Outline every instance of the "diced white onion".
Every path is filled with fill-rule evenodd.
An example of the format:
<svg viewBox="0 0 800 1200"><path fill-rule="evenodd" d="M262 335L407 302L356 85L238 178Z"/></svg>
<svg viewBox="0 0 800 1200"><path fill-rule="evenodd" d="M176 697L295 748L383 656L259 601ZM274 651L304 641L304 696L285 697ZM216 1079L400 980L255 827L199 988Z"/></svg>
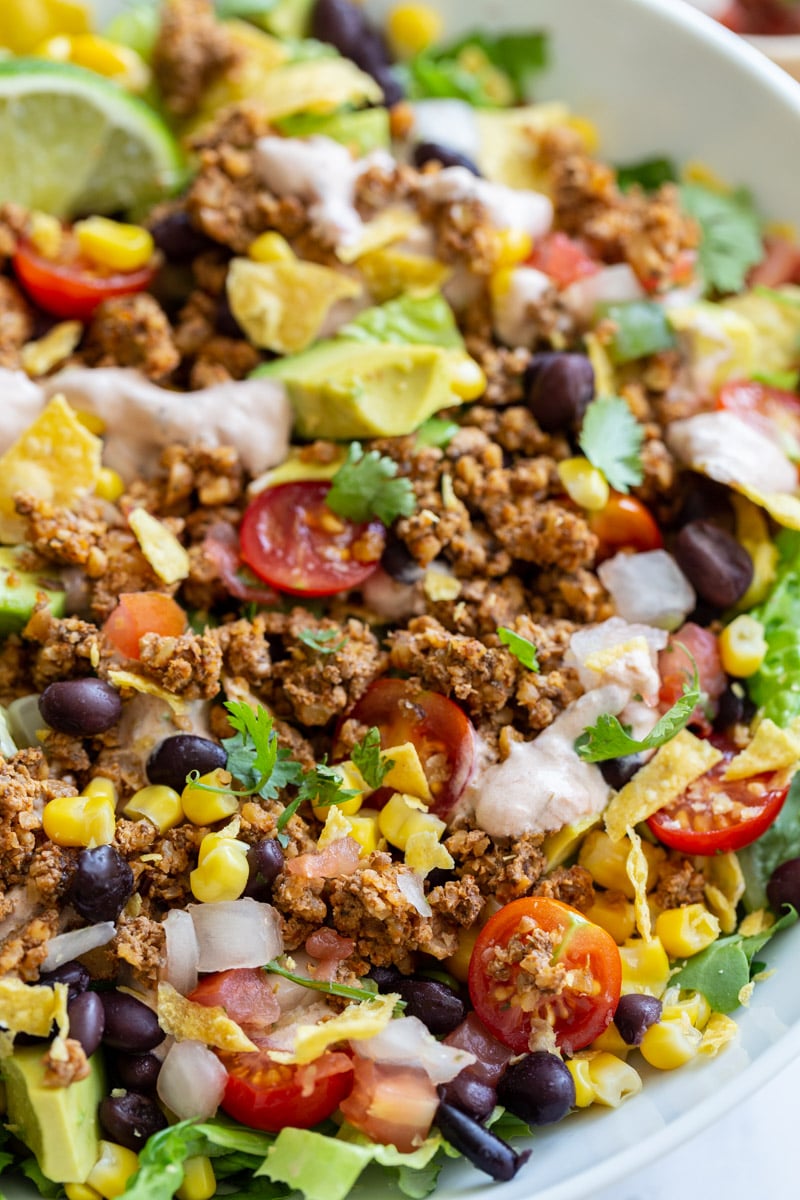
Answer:
<svg viewBox="0 0 800 1200"><path fill-rule="evenodd" d="M41 966L41 971L50 971L97 948L104 946L115 937L115 923L108 921L57 935L49 941L46 956Z"/></svg>
<svg viewBox="0 0 800 1200"><path fill-rule="evenodd" d="M279 915L271 905L247 898L237 900L190 905L188 911L193 921L199 948L198 968L201 973L213 972L236 968L261 966L282 953L283 949Z"/></svg>
<svg viewBox="0 0 800 1200"><path fill-rule="evenodd" d="M381 1063L412 1066L425 1070L434 1085L451 1081L461 1070L477 1061L472 1052L444 1044L436 1040L421 1020L412 1016L391 1020L382 1032L368 1039L350 1042L352 1049L360 1056Z"/></svg>
<svg viewBox="0 0 800 1200"><path fill-rule="evenodd" d="M425 896L422 881L419 875L412 871L399 871L397 875L397 883L398 889L409 903L413 906L420 915L426 918L432 916L432 909Z"/></svg>
<svg viewBox="0 0 800 1200"><path fill-rule="evenodd" d="M302 985L278 975L269 974L267 978L281 1010L283 1016L299 1009L305 1009L319 1000L319 993L313 989ZM309 969L311 962L310 956L303 950L292 952L292 958L295 964L294 973L311 978Z"/></svg>
<svg viewBox="0 0 800 1200"><path fill-rule="evenodd" d="M640 622L670 631L677 629L696 605L696 593L672 556L663 549L634 554L620 553L600 565L598 575L603 585L611 595L619 615L629 622Z"/></svg>
<svg viewBox="0 0 800 1200"><path fill-rule="evenodd" d="M7 714L5 708L0 708L0 755L7 758L12 756L16 753L17 748L9 730Z"/></svg>
<svg viewBox="0 0 800 1200"><path fill-rule="evenodd" d="M562 294L565 301L581 320L590 321L597 305L603 303L620 303L641 299L646 295L638 279L630 266L626 262L605 267L593 275L579 280L569 285Z"/></svg>
<svg viewBox="0 0 800 1200"><path fill-rule="evenodd" d="M493 295L492 304L493 327L499 340L511 347L524 346L532 347L536 339L538 330L537 322L531 318L530 311L532 305L536 305L552 288L552 283L546 274L534 268L521 266L511 270L506 286Z"/></svg>
<svg viewBox="0 0 800 1200"><path fill-rule="evenodd" d="M619 617L613 617L599 624L580 628L572 634L565 662L576 667L580 681L585 691L610 683L630 685L632 691L648 696L660 688L655 655L668 644L665 630L642 624L631 624ZM599 670L587 665L597 655L603 655L603 669ZM642 639L647 643L647 649L641 647L637 654L636 647L624 649L630 643ZM619 651L616 655L607 652Z"/></svg>
<svg viewBox="0 0 800 1200"><path fill-rule="evenodd" d="M158 1076L157 1093L163 1104L181 1120L192 1118L207 1119L214 1116L224 1093L227 1077L227 1071L215 1054L202 1042L187 1040L172 1045L163 1062Z"/></svg>
<svg viewBox="0 0 800 1200"><path fill-rule="evenodd" d="M166 967L164 979L183 995L187 995L196 987L198 980L199 946L194 923L189 913L181 909L171 909L163 923L166 943Z"/></svg>

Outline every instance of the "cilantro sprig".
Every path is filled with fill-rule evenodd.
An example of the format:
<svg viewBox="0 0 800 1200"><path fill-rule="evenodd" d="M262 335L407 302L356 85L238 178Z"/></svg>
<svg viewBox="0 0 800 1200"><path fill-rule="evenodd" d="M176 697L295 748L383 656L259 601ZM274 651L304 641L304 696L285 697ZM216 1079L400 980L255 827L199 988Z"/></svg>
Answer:
<svg viewBox="0 0 800 1200"><path fill-rule="evenodd" d="M643 481L643 469L640 451L644 438L644 430L633 415L624 399L618 396L608 395L598 397L587 407L579 439L580 447L593 466L602 472L612 488L624 494Z"/></svg>
<svg viewBox="0 0 800 1200"><path fill-rule="evenodd" d="M346 635L340 636L340 629L324 629L320 630L304 629L298 633L298 639L310 649L320 654L327 655L336 653L346 645L349 639Z"/></svg>
<svg viewBox="0 0 800 1200"><path fill-rule="evenodd" d="M577 754L584 762L595 763L636 754L646 750L658 748L673 739L687 724L701 697L697 667L692 659L694 669L693 680L684 684L682 695L668 711L664 714L645 738L637 740L630 736L630 726L623 726L617 717L610 714L601 714L595 724L586 728L574 743Z"/></svg>
<svg viewBox="0 0 800 1200"><path fill-rule="evenodd" d="M410 516L416 509L417 501L411 482L406 478L397 478L398 465L391 459L373 450L365 453L358 441L350 443L346 460L333 477L332 485L326 497L326 504L335 513L357 523L364 523L374 516L388 527L398 516Z"/></svg>
<svg viewBox="0 0 800 1200"><path fill-rule="evenodd" d="M736 293L744 287L748 271L763 258L761 222L750 194L744 188L726 194L697 183L683 184L680 190L682 207L700 225L701 237L698 253L698 266L707 292Z"/></svg>
<svg viewBox="0 0 800 1200"><path fill-rule="evenodd" d="M335 804L342 804L358 795L358 790L345 788L342 776L335 767L323 761L311 768L303 775L297 794L291 802L287 804L277 821L276 825L279 832L283 830L291 818L305 801L309 801L316 807L329 807Z"/></svg>
<svg viewBox="0 0 800 1200"><path fill-rule="evenodd" d="M255 709L245 702L228 700L225 704L229 722L236 732L232 737L221 740L227 755L226 769L244 787L232 794L244 797L258 795L267 800L275 799L284 787L298 784L302 777L302 766L291 758L287 750L279 746L272 717L262 705ZM191 771L186 780L201 790L214 791L229 791L199 782L199 772Z"/></svg>
<svg viewBox="0 0 800 1200"><path fill-rule="evenodd" d="M374 726L369 729L360 742L356 743L351 750L351 759L370 788L377 789L381 787L386 776L396 763L391 759L382 759L380 753L380 731Z"/></svg>
<svg viewBox="0 0 800 1200"><path fill-rule="evenodd" d="M537 674L540 670L537 654L537 648L530 640L506 627L500 626L497 630L498 637L501 643L506 646L522 665Z"/></svg>

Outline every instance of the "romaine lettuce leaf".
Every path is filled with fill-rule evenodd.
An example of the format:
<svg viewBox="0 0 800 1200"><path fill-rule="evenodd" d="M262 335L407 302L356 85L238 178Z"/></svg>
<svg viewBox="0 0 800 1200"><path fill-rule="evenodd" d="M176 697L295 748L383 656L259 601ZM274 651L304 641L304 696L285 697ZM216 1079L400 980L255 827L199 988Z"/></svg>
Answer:
<svg viewBox="0 0 800 1200"><path fill-rule="evenodd" d="M745 887L743 902L749 912L766 907L768 903L766 886L775 868L782 863L800 856L800 774L796 774L794 778L785 802L776 820L757 840L738 852L738 859L744 875Z"/></svg>
<svg viewBox="0 0 800 1200"><path fill-rule="evenodd" d="M784 727L794 718L800 716L800 532L785 530L776 537L779 559L775 581L765 601L752 611L752 615L762 622L768 651L759 670L747 680L748 693L755 704L762 708L764 715Z"/></svg>
<svg viewBox="0 0 800 1200"><path fill-rule="evenodd" d="M406 85L411 99L456 97L478 107L506 107L527 98L531 78L547 64L547 40L544 34L534 32L512 33L495 36L476 31L445 47L427 50L411 60L406 67Z"/></svg>
<svg viewBox="0 0 800 1200"><path fill-rule="evenodd" d="M382 305L367 309L339 330L336 337L363 342L393 343L414 345L427 344L447 348L462 349L464 344L450 307L442 295L434 294L426 297L401 296Z"/></svg>

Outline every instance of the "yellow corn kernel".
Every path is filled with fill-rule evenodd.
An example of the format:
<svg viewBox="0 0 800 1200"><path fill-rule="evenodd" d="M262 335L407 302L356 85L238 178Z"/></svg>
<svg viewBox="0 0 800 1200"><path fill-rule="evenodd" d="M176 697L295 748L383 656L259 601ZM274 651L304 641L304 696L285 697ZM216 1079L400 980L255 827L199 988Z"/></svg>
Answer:
<svg viewBox="0 0 800 1200"><path fill-rule="evenodd" d="M96 776L84 787L83 794L87 796L95 797L99 796L103 797L116 807L118 800L118 794L116 786L112 780L104 776Z"/></svg>
<svg viewBox="0 0 800 1200"><path fill-rule="evenodd" d="M459 351L451 356L450 389L460 398L467 401L476 400L484 394L487 384L486 376L478 363L467 355Z"/></svg>
<svg viewBox="0 0 800 1200"><path fill-rule="evenodd" d="M124 1192L128 1179L138 1170L138 1157L133 1151L113 1142L100 1140L100 1156L88 1176L87 1183L93 1188L106 1200L113 1200Z"/></svg>
<svg viewBox="0 0 800 1200"><path fill-rule="evenodd" d="M647 1030L639 1047L644 1058L652 1066L661 1070L671 1070L684 1065L697 1055L703 1035L695 1028L685 1014L681 1014L679 1019L662 1020Z"/></svg>
<svg viewBox="0 0 800 1200"><path fill-rule="evenodd" d="M760 668L767 651L763 624L747 613L738 616L723 630L718 639L719 650L723 669L730 675L741 678L750 676Z"/></svg>
<svg viewBox="0 0 800 1200"><path fill-rule="evenodd" d="M220 846L234 849L240 854L246 856L249 849L248 843L236 838L235 834L238 830L238 820L218 832L206 834L201 841L198 851L198 866L202 865L207 858Z"/></svg>
<svg viewBox="0 0 800 1200"><path fill-rule="evenodd" d="M638 939L632 939L619 948L622 968L622 990L623 994L634 993L645 993L660 997L666 989L670 974L670 965L668 956L658 937L654 937L648 942Z"/></svg>
<svg viewBox="0 0 800 1200"><path fill-rule="evenodd" d="M578 858L578 863L587 869L596 883L605 888L621 892L629 899L635 899L635 890L627 872L627 861L630 844L626 839L614 843L603 830L593 830L588 834L581 847ZM648 890L655 886L658 865L664 856L664 851L643 841L643 851L648 862Z"/></svg>
<svg viewBox="0 0 800 1200"><path fill-rule="evenodd" d="M35 4L30 0L2 0L2 22L0 26L0 45L9 49L16 55L31 54L41 41L57 33L79 33L88 32L91 24L87 5L73 0L45 0Z"/></svg>
<svg viewBox="0 0 800 1200"><path fill-rule="evenodd" d="M184 1177L183 1182L176 1192L178 1200L209 1200L216 1193L216 1180L211 1161L207 1156L195 1156L187 1159L184 1164Z"/></svg>
<svg viewBox="0 0 800 1200"><path fill-rule="evenodd" d="M152 235L144 227L118 222L102 216L93 216L75 224L74 229L81 252L95 263L110 270L133 271L147 265L153 256L154 246Z"/></svg>
<svg viewBox="0 0 800 1200"><path fill-rule="evenodd" d="M458 929L458 947L454 954L444 961L444 966L448 972L461 983L467 983L468 979L470 961L480 929L477 925L467 929Z"/></svg>
<svg viewBox="0 0 800 1200"><path fill-rule="evenodd" d="M430 5L417 3L406 3L395 6L389 14L386 27L388 39L396 57L403 59L412 58L439 40L443 32L443 21L439 12Z"/></svg>
<svg viewBox="0 0 800 1200"><path fill-rule="evenodd" d="M355 815L361 807L365 796L370 790L353 762L347 760L336 765L335 769L342 779L343 788L347 790L355 790L357 795L343 802L336 805L342 815L349 816ZM312 809L316 818L324 822L327 818L329 810L329 805L313 805Z"/></svg>
<svg viewBox="0 0 800 1200"><path fill-rule="evenodd" d="M134 819L144 818L151 822L160 832L164 833L181 823L185 819L180 795L173 789L164 785L151 785L138 790L127 803L123 810L124 815Z"/></svg>
<svg viewBox="0 0 800 1200"><path fill-rule="evenodd" d="M248 248L248 255L252 260L262 263L271 263L283 261L292 261L296 257L288 241L281 235L273 231L268 231L255 238Z"/></svg>
<svg viewBox="0 0 800 1200"><path fill-rule="evenodd" d="M606 930L618 945L622 945L634 936L636 925L634 904L618 892L604 892L596 894L595 902L586 914L588 919Z"/></svg>
<svg viewBox="0 0 800 1200"><path fill-rule="evenodd" d="M57 797L46 804L42 814L42 822L45 833L50 840L61 846L87 847L110 843L113 839L115 830L115 808L105 796L83 796L73 797Z"/></svg>
<svg viewBox="0 0 800 1200"><path fill-rule="evenodd" d="M669 909L660 913L656 921L656 933L670 958L686 958L698 953L709 946L719 936L720 928L718 919L701 904L697 903L679 908Z"/></svg>
<svg viewBox="0 0 800 1200"><path fill-rule="evenodd" d="M379 829L388 842L399 849L405 850L408 836L416 831L431 830L439 838L446 828L444 821L426 812L423 805L415 798L397 792L379 813Z"/></svg>
<svg viewBox="0 0 800 1200"><path fill-rule="evenodd" d="M575 1087L576 1099L575 1103L577 1108L585 1108L590 1106L594 1098L594 1090L592 1086L589 1070L589 1059L585 1057L575 1057L566 1061L567 1068L572 1076Z"/></svg>
<svg viewBox="0 0 800 1200"><path fill-rule="evenodd" d="M54 216L38 211L33 211L29 217L27 233L28 239L39 254L43 257L49 259L56 259L61 251L63 239L63 228L60 221Z"/></svg>
<svg viewBox="0 0 800 1200"><path fill-rule="evenodd" d="M591 1046L592 1050L607 1052L623 1059L634 1048L625 1042L613 1021L600 1036L596 1037Z"/></svg>
<svg viewBox="0 0 800 1200"><path fill-rule="evenodd" d="M591 1090L591 1101L606 1107L617 1108L626 1100L639 1092L642 1087L642 1081L637 1071L629 1064L615 1055L604 1051L598 1052L590 1051L576 1057L572 1062L585 1062L586 1066L581 1081L584 1101L586 1084ZM574 1080L579 1073L577 1069L572 1071ZM586 1107L585 1103L578 1107Z"/></svg>
<svg viewBox="0 0 800 1200"><path fill-rule="evenodd" d="M528 259L533 249L533 242L529 233L519 229L505 229L497 232L495 236L498 249L497 264L499 268L505 268L512 267L521 263Z"/></svg>
<svg viewBox="0 0 800 1200"><path fill-rule="evenodd" d="M101 467L95 489L95 494L101 499L114 503L121 497L125 490L125 485L119 473L112 468Z"/></svg>
<svg viewBox="0 0 800 1200"><path fill-rule="evenodd" d="M603 474L584 457L577 456L559 462L557 471L565 490L574 503L589 511L598 511L604 508L608 502L610 491L608 483Z"/></svg>
<svg viewBox="0 0 800 1200"><path fill-rule="evenodd" d="M661 1019L665 1021L681 1019L682 1015L686 1016L692 1025L697 1029L703 1030L708 1022L711 1015L711 1008L705 996L699 992L693 992L682 998L664 1004Z"/></svg>
<svg viewBox="0 0 800 1200"><path fill-rule="evenodd" d="M200 902L209 903L236 900L241 896L248 882L249 870L246 853L242 852L240 845L235 839L228 838L205 853L201 864L190 873L190 887L195 898Z"/></svg>
<svg viewBox="0 0 800 1200"><path fill-rule="evenodd" d="M202 784L212 788L228 789L231 779L231 774L220 767L201 776L196 782L188 783L181 794L181 800L184 813L189 821L197 825L211 825L238 812L240 799L229 790L209 791L196 785Z"/></svg>
<svg viewBox="0 0 800 1200"><path fill-rule="evenodd" d="M64 1188L67 1200L100 1200L100 1193L95 1189L83 1183L65 1183Z"/></svg>
<svg viewBox="0 0 800 1200"><path fill-rule="evenodd" d="M377 849L380 838L379 821L379 813L373 810L362 810L358 815L345 818L350 828L349 836L353 838L360 846L360 857L366 857Z"/></svg>

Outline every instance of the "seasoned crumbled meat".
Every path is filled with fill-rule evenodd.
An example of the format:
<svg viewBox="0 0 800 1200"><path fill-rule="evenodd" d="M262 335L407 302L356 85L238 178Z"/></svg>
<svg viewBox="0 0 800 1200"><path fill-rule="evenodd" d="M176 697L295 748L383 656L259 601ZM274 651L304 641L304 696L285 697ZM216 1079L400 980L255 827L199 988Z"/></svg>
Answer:
<svg viewBox="0 0 800 1200"><path fill-rule="evenodd" d="M537 613L547 613L557 617L570 619L580 623L599 623L614 615L615 610L610 598L595 574L582 567L573 572L565 573L555 570L543 572L538 576L536 592L532 594L532 610Z"/></svg>
<svg viewBox="0 0 800 1200"><path fill-rule="evenodd" d="M163 924L144 915L130 918L123 914L118 922L113 948L119 959L128 964L132 969L135 978L152 987L157 981L160 970L165 966L165 936Z"/></svg>
<svg viewBox="0 0 800 1200"><path fill-rule="evenodd" d="M123 817L118 817L116 823L113 842L115 848L125 859L132 859L151 850L159 835L156 826L146 819L134 820Z"/></svg>
<svg viewBox="0 0 800 1200"><path fill-rule="evenodd" d="M272 902L284 918L284 933L288 950L297 949L309 934L326 920L328 913L327 906L322 896L326 881L322 879L307 879L283 871L273 884L272 895Z"/></svg>
<svg viewBox="0 0 800 1200"><path fill-rule="evenodd" d="M594 563L598 543L585 518L556 501L538 501L535 496L525 495L502 502L487 514L490 526L498 539L515 558L541 566L558 566L561 570L569 572Z"/></svg>
<svg viewBox="0 0 800 1200"><path fill-rule="evenodd" d="M38 849L28 868L27 876L29 884L44 904L49 907L60 902L69 890L76 865L78 850L71 848L64 848L50 842L44 842Z"/></svg>
<svg viewBox="0 0 800 1200"><path fill-rule="evenodd" d="M233 69L239 60L239 54L225 26L216 20L211 0L167 0L162 9L161 23L153 51L153 68L160 95L168 110L176 116L186 117L196 112L208 87L224 74Z"/></svg>
<svg viewBox="0 0 800 1200"><path fill-rule="evenodd" d="M18 287L9 279L0 274L0 367L15 370L20 369L20 349L33 335L34 323L32 310Z"/></svg>
<svg viewBox="0 0 800 1200"><path fill-rule="evenodd" d="M14 975L26 982L34 982L38 977L40 968L47 955L47 943L57 932L60 914L56 908L48 908L40 914L31 918L4 940L0 946L0 977L7 975Z"/></svg>
<svg viewBox="0 0 800 1200"><path fill-rule="evenodd" d="M220 675L222 664L222 653L212 631L207 631L202 634L186 633L177 637L162 636L155 633L146 633L140 640L140 664L145 673L167 692L188 699L211 699L218 693L220 686Z"/></svg>
<svg viewBox="0 0 800 1200"><path fill-rule="evenodd" d="M590 911L595 899L594 885L590 873L583 866L575 865L568 868L558 867L536 885L533 894L558 900L584 913Z"/></svg>
<svg viewBox="0 0 800 1200"><path fill-rule="evenodd" d="M64 1087L87 1077L90 1071L88 1059L81 1043L75 1039L67 1037L66 1039L57 1039L51 1044L42 1060L45 1065L43 1085L49 1088Z"/></svg>
<svg viewBox="0 0 800 1200"><path fill-rule="evenodd" d="M16 883L24 882L31 866L41 825L41 814L46 802L60 795L75 795L77 790L69 785L48 778L48 767L42 752L35 749L25 749L7 759L0 757L0 884L4 890Z"/></svg>
<svg viewBox="0 0 800 1200"><path fill-rule="evenodd" d="M23 632L23 638L37 644L31 663L31 678L35 691L42 691L50 682L93 673L101 658L100 634L96 626L77 617L54 618L46 601L35 609Z"/></svg>
<svg viewBox="0 0 800 1200"><path fill-rule="evenodd" d="M390 635L391 652L390 657L391 665L396 669L419 677L425 686L445 695L452 696L472 714L480 715L496 711L503 707L514 690L517 673L516 661L505 648L490 648L478 639L451 634L431 616L413 618L406 630L398 630Z"/></svg>
<svg viewBox="0 0 800 1200"><path fill-rule="evenodd" d="M456 869L460 878L473 876L483 896L495 897L502 905L530 893L545 870L546 860L541 848L542 836L526 834L517 839L504 838L492 840L484 831L477 829L457 829L443 843L456 861Z"/></svg>
<svg viewBox="0 0 800 1200"><path fill-rule="evenodd" d="M693 866L692 862L671 851L669 857L659 865L657 887L653 897L655 904L662 909L679 908L704 901L705 880L703 874Z"/></svg>
<svg viewBox="0 0 800 1200"><path fill-rule="evenodd" d="M106 567L102 575L92 583L91 610L98 623L104 621L118 603L120 594L141 591L161 591L170 593L176 589L167 588L155 573L144 555L134 534L127 528L111 528L103 544L103 551L106 556Z"/></svg>
<svg viewBox="0 0 800 1200"><path fill-rule="evenodd" d="M49 765L54 774L60 777L82 775L89 770L91 763L88 751L81 738L49 729L40 739Z"/></svg>
<svg viewBox="0 0 800 1200"><path fill-rule="evenodd" d="M566 980L567 968L563 962L553 962L553 955L559 941L559 932L543 930L531 917L522 916L516 931L505 945L494 946L486 960L486 972L497 983L493 993L498 1000L510 1002L515 995L523 1011L536 1012L543 993L551 996L562 991Z"/></svg>
<svg viewBox="0 0 800 1200"><path fill-rule="evenodd" d="M264 685L272 670L272 663L269 643L266 637L266 619L263 614L255 617L253 621L242 619L225 624L213 632L221 651L224 673L243 678L248 684L257 689Z"/></svg>
<svg viewBox="0 0 800 1200"><path fill-rule="evenodd" d="M495 227L484 206L478 200L468 199L463 201L438 203L423 195L417 203L423 221L432 225L436 255L441 261L463 267L478 277L488 277L497 267L500 244Z"/></svg>
<svg viewBox="0 0 800 1200"><path fill-rule="evenodd" d="M28 518L27 543L47 561L82 566L90 576L100 574L105 565L105 557L100 548L108 527L97 510L89 504L84 510L51 505L48 501L21 493L15 499L15 506L18 513Z"/></svg>
<svg viewBox="0 0 800 1200"><path fill-rule="evenodd" d="M206 827L187 824L180 825L154 840L147 850L148 860L143 863L134 859L129 862L135 874L138 890L144 895L168 908L194 901L189 884L189 875L197 863L197 854L201 840L209 831Z"/></svg>
<svg viewBox="0 0 800 1200"><path fill-rule="evenodd" d="M154 381L164 381L180 363L180 354L174 342L169 321L156 299L147 293L138 293L132 295L108 298L100 304L90 322L81 351L81 357L88 366L101 367L128 367L137 369Z"/></svg>
<svg viewBox="0 0 800 1200"><path fill-rule="evenodd" d="M467 875L457 880L452 880L431 889L427 896L428 902L434 911L455 921L462 927L469 928L475 923L483 908L485 900L475 880Z"/></svg>
<svg viewBox="0 0 800 1200"><path fill-rule="evenodd" d="M29 217L28 211L19 205L12 203L0 204L0 259L12 257L16 250L18 239L24 235L26 231Z"/></svg>

